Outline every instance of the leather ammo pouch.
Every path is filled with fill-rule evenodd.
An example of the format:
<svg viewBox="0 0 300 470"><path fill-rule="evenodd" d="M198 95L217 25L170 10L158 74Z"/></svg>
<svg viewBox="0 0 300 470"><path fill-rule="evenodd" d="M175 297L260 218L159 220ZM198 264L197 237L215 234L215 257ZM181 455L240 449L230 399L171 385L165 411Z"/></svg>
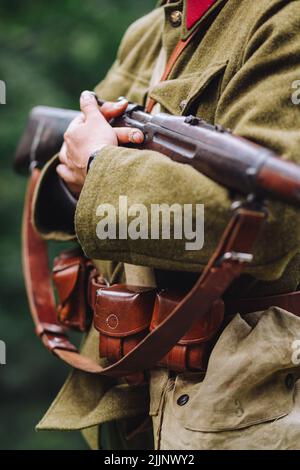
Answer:
<svg viewBox="0 0 300 470"><path fill-rule="evenodd" d="M87 291L89 274L91 270L91 264L82 254L80 250L63 251L54 261L53 274L53 281L57 291L59 299L59 303L57 306L57 313L59 322L64 326L68 328L78 330L82 332L86 331L90 325L92 317L92 313L87 300Z"/></svg>
<svg viewBox="0 0 300 470"><path fill-rule="evenodd" d="M158 327L186 295L186 291L179 292L171 289L156 291L155 289L124 285L106 286L102 278L94 272L90 282L97 283L97 294L95 299L94 326L100 332L99 347L100 357L105 357L110 363L115 363L137 346L148 333ZM57 290L60 302L57 307L58 318L60 323L68 328L84 331L88 330L91 320L91 310L88 306L86 297L88 276L91 270L91 265L79 251L67 251L60 254L54 261L53 280ZM205 317L195 323L174 347L156 365L180 372L187 370L205 370L210 352L224 319L224 305L222 300L217 300Z"/></svg>
<svg viewBox="0 0 300 470"><path fill-rule="evenodd" d="M113 363L119 360L137 346L148 333L157 327L166 318L185 296L187 292L178 292L170 290L164 290L157 293L155 289L121 285L114 285L110 287L99 287L95 301L94 325L100 334L100 356L106 358L109 362ZM211 309L205 317L198 321L194 325L157 365L174 371L181 372L187 370L205 370L210 351L217 333L220 329L224 316L224 306L222 300L217 300L213 305Z"/></svg>
<svg viewBox="0 0 300 470"><path fill-rule="evenodd" d="M100 286L97 291L94 314L94 325L100 334L100 356L107 358L109 362L113 363L119 360L137 346L141 341L148 334L152 316L156 293L155 289L123 285L118 284L108 287Z"/></svg>
<svg viewBox="0 0 300 470"><path fill-rule="evenodd" d="M182 372L188 370L205 370L211 350L216 340L224 319L224 302L220 299L214 302L210 310L204 317L197 321L169 352L158 362L158 365L177 372ZM180 292L170 289L166 289L157 294L154 311L150 328L151 331L158 327L179 304L188 292Z"/></svg>

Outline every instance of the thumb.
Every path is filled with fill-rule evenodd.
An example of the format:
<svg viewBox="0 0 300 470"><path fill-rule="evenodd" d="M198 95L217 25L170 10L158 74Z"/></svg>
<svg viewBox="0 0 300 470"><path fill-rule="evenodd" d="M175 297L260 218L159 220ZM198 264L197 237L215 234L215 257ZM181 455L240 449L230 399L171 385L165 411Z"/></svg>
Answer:
<svg viewBox="0 0 300 470"><path fill-rule="evenodd" d="M116 132L119 144L122 145L130 143L137 144L142 144L145 138L145 137L142 131L138 129L132 128L128 128L122 127L124 128L114 128L115 132Z"/></svg>
<svg viewBox="0 0 300 470"><path fill-rule="evenodd" d="M86 120L88 120L96 118L98 119L102 117L102 116L99 110L98 104L96 100L94 95L89 91L83 91L80 97L80 108L84 115Z"/></svg>

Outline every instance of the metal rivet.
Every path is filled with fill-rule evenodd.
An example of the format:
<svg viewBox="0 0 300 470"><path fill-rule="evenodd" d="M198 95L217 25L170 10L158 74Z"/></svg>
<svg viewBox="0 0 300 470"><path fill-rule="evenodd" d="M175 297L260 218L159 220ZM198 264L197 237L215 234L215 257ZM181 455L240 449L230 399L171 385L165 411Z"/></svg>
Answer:
<svg viewBox="0 0 300 470"><path fill-rule="evenodd" d="M177 10L175 11L174 11L170 14L170 18L172 26L177 27L181 25L182 23L182 12L181 12Z"/></svg>
<svg viewBox="0 0 300 470"><path fill-rule="evenodd" d="M285 379L285 385L288 390L292 390L294 388L295 382L294 376L292 374L288 374Z"/></svg>
<svg viewBox="0 0 300 470"><path fill-rule="evenodd" d="M185 394L181 396L180 396L177 401L177 403L179 406L183 406L187 404L189 400L189 395Z"/></svg>

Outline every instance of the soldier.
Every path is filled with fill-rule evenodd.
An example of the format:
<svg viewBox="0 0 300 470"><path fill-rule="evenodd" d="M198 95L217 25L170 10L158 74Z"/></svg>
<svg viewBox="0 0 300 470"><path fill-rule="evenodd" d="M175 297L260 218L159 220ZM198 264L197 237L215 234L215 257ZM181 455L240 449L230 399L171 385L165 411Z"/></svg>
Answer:
<svg viewBox="0 0 300 470"><path fill-rule="evenodd" d="M80 98L81 118L72 123L65 136L65 144L59 156L58 174L79 198L75 220L77 237L85 252L111 283L124 281L124 262L134 264L128 271L127 282L160 287L190 286L206 264L226 224L231 202L225 190L191 168L171 161L156 152L120 147L124 143L144 141L139 130L113 129L108 121L126 108L127 101L115 102L121 95L153 112L161 111L178 115L194 114L212 123L219 123L236 134L269 148L288 159L299 161L300 135L300 111L291 101L292 87L300 73L299 39L300 21L300 3L296 1L268 0L180 0L161 2L156 9L133 24L124 36L115 63L106 77L95 89L97 95L108 102L100 110L90 92L84 92ZM40 429L83 430L92 448L152 448L152 431L144 418L151 414L155 449L300 449L299 392L296 384L299 374L296 348L300 335L300 321L296 314L280 307L280 295L296 291L300 278L300 220L298 212L279 203L270 205L270 221L257 246L254 261L225 295L225 305L242 298L253 299L252 310L245 315L238 307L232 309L233 318L221 334L210 356L206 374L190 372L177 374L163 367L151 371L149 384L132 385L74 371L38 427ZM100 242L96 235L96 209L103 201L116 205L120 195L127 195L131 201L146 204L165 202L169 203L202 202L206 208L205 245L195 262L171 240L162 245L158 242L125 242L118 251L113 244ZM84 346L86 356L97 357L98 337L92 329ZM41 224L36 209L35 222L40 233L49 238L62 239L67 236ZM256 299L275 296L264 310ZM37 194L37 201L47 173L46 169Z"/></svg>

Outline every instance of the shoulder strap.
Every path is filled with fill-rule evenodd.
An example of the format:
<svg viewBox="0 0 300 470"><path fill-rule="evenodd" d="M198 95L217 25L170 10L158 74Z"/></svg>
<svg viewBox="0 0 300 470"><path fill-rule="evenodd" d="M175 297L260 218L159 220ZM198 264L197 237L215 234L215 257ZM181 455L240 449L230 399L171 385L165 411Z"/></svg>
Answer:
<svg viewBox="0 0 300 470"><path fill-rule="evenodd" d="M212 303L221 297L233 280L240 275L246 263L252 261L252 250L265 218L265 213L261 211L251 210L241 207L235 211L227 227L217 248L204 271L193 288L158 328L148 334L144 340L140 342L138 346L116 363L106 368L102 368L98 363L78 353L75 347L69 340L65 330L58 322L48 262L47 244L34 229L32 222L32 204L34 191L40 176L40 170L34 169L29 182L25 203L23 225L23 263L27 294L33 319L37 333L41 338L45 346L66 363L75 368L89 373L117 377L124 377L140 371L153 368L157 363L178 341L191 327L193 323L209 313Z"/></svg>
<svg viewBox="0 0 300 470"><path fill-rule="evenodd" d="M198 31L197 29L185 40L180 39L173 51L167 63L166 67L162 76L160 80L160 82L162 82L166 81L169 77L173 68L177 61L180 56L190 43ZM145 110L146 110L150 115L157 101L152 98L149 98L148 102L147 102Z"/></svg>

